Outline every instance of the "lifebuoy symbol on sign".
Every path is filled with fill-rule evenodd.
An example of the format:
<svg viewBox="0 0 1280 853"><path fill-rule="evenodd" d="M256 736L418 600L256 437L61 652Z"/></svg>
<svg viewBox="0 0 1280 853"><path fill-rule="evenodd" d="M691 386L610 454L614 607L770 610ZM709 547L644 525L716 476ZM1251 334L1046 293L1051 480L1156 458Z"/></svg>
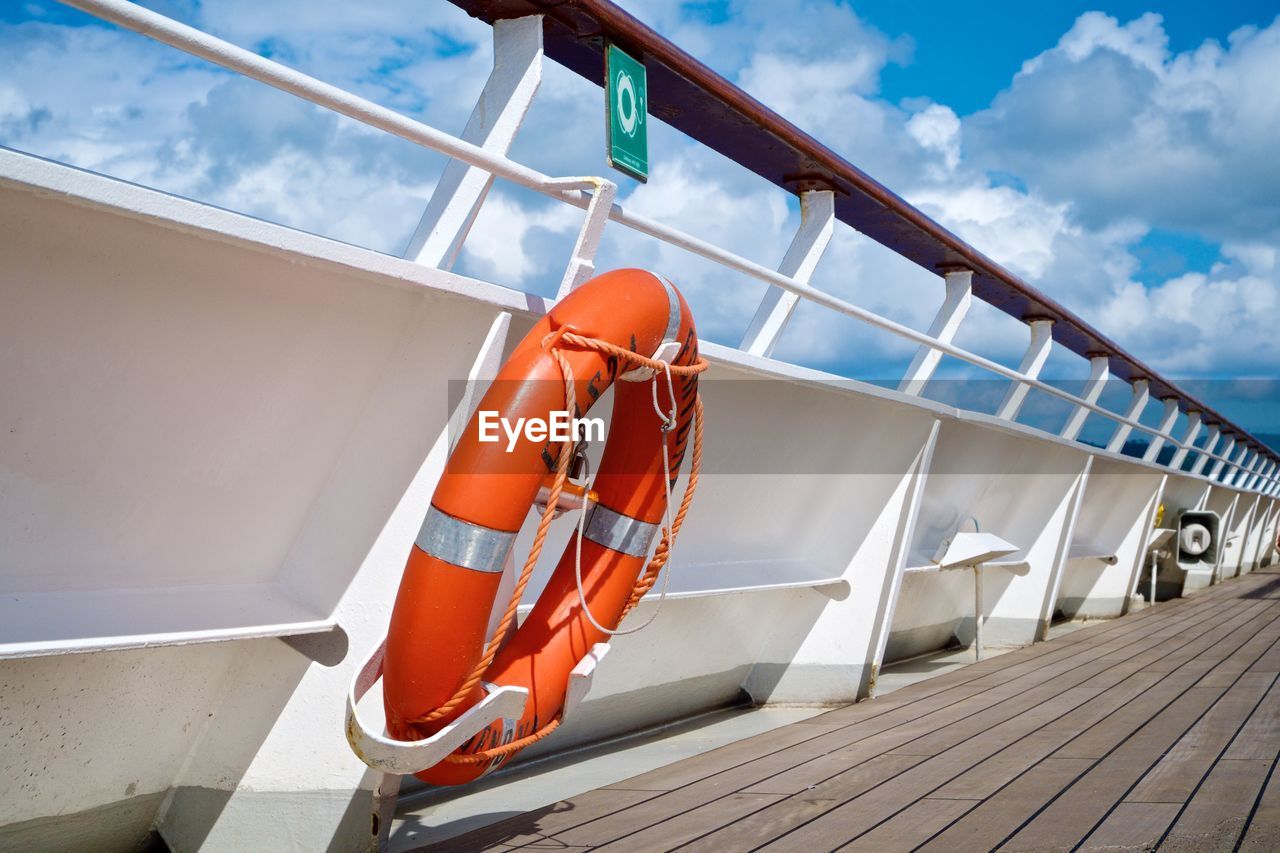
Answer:
<svg viewBox="0 0 1280 853"><path fill-rule="evenodd" d="M635 136L640 123L640 111L634 84L630 75L625 71L619 71L616 78L617 116L622 130L628 136Z"/></svg>

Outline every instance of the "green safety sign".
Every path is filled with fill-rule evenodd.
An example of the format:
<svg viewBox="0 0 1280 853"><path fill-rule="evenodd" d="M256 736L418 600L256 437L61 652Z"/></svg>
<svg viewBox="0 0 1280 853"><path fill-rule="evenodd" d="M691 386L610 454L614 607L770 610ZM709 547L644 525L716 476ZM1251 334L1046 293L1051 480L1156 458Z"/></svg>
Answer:
<svg viewBox="0 0 1280 853"><path fill-rule="evenodd" d="M643 182L647 180L648 170L647 125L647 79L644 65L611 43L607 48L605 65L606 77L605 91L606 97L607 131L606 144L609 165Z"/></svg>

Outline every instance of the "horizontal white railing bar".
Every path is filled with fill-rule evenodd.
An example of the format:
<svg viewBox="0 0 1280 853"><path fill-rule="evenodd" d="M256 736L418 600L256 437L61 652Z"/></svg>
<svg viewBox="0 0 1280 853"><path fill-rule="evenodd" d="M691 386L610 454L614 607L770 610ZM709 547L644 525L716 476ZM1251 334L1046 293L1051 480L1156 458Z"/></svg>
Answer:
<svg viewBox="0 0 1280 853"><path fill-rule="evenodd" d="M1055 386L952 344L940 341L924 333L872 312L723 249L643 216L625 211L615 203L610 218L635 230L764 282L777 286L823 306L909 340L929 347L1009 379L1023 383L1142 432L1165 438L1158 426L1150 426L1119 414ZM1166 442L1172 446L1182 448L1182 443L1170 436Z"/></svg>
<svg viewBox="0 0 1280 853"><path fill-rule="evenodd" d="M578 188L596 185L591 179L556 179L330 84L126 0L59 0L63 3L220 66L346 116L361 123L440 152L530 189L556 196Z"/></svg>
<svg viewBox="0 0 1280 853"><path fill-rule="evenodd" d="M513 183L587 210L594 195L583 190L613 184L600 177L552 177L363 98L126 0L59 0L65 4L358 121L490 172ZM607 218L622 225L887 332L1066 401L1116 423L1123 424L1178 448L1203 452L1232 466L1231 460L1178 441L1160 429L1119 414L1044 381L904 325L662 223L612 204ZM1269 460L1280 458L1259 442L1254 449L1266 453ZM1237 430L1245 441L1257 440Z"/></svg>

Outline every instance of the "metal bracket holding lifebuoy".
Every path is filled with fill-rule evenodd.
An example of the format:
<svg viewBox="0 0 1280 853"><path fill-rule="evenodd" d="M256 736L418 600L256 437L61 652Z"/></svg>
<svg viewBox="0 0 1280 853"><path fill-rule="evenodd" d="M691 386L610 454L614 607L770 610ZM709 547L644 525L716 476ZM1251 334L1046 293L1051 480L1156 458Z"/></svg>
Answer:
<svg viewBox="0 0 1280 853"><path fill-rule="evenodd" d="M561 715L562 720L572 713L589 692L592 685L595 671L610 649L610 643L596 643L570 672L565 699Z"/></svg>
<svg viewBox="0 0 1280 853"><path fill-rule="evenodd" d="M355 754L367 765L384 773L408 775L420 772L437 764L472 737L499 719L519 721L530 693L524 687L499 686L468 710L430 737L415 741L402 741L371 731L360 717L357 707L359 702L382 676L385 647L385 638L371 653L357 672L348 691L345 728L347 738Z"/></svg>
<svg viewBox="0 0 1280 853"><path fill-rule="evenodd" d="M366 765L388 774L409 775L418 773L437 764L468 740L500 719L519 721L529 694L525 688L498 685L478 703L430 737L415 741L401 741L370 730L358 713L358 703L382 676L385 647L385 637L360 666L350 686L347 698L345 732L353 751ZM568 716L590 692L597 666L609 652L609 643L596 643L571 671L561 718Z"/></svg>

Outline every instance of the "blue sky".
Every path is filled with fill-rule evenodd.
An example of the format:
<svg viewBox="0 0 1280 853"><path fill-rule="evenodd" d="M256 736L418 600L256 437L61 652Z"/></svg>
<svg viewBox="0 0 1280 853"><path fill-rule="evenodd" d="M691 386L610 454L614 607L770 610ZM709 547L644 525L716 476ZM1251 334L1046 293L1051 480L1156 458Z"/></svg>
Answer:
<svg viewBox="0 0 1280 853"><path fill-rule="evenodd" d="M1147 12L1158 12L1172 52L1192 51L1207 39L1225 42L1230 33L1243 26L1266 27L1279 11L1275 3L1252 0L1218 3L1189 0L1154 3L1144 0L1114 0L1102 3L1056 1L1029 5L1021 0L985 0L979 3L952 3L933 0L868 0L851 4L863 18L889 35L908 35L914 46L910 62L887 67L882 77L881 93L892 100L923 96L949 105L961 115L984 109L998 92L1006 87L1028 57L1053 47L1083 12L1102 11L1122 21L1134 20Z"/></svg>
<svg viewBox="0 0 1280 853"><path fill-rule="evenodd" d="M1280 25L1266 3L1115 2L1031 4L797 0L788 3L627 0L625 7L1167 374L1190 379L1272 378L1280 374L1274 317L1280 314L1280 84ZM402 251L443 164L440 158L44 0L0 0L0 144L386 252ZM449 131L461 129L491 63L490 30L441 0L368 0L360 4L317 4L294 0L174 0L150 6ZM779 262L799 218L795 200L653 121L651 182L644 187L617 174L621 202L771 266ZM541 293L552 289L577 229L578 214L499 183L458 262L458 271ZM600 89L551 64L512 155L552 175L604 172ZM902 322L926 328L941 296L940 281L847 229L840 230L813 283ZM599 265L644 265L673 274L691 298L705 337L736 344L763 289L671 249L621 233L607 235ZM864 379L896 376L913 347L823 311L802 305L780 345L779 356ZM981 304L961 331L961 344L1015 364L1026 342L1025 326ZM1255 383L1241 401L1213 399L1258 430L1279 432L1274 396ZM1049 371L1068 380L1085 376L1083 360L1055 352Z"/></svg>

